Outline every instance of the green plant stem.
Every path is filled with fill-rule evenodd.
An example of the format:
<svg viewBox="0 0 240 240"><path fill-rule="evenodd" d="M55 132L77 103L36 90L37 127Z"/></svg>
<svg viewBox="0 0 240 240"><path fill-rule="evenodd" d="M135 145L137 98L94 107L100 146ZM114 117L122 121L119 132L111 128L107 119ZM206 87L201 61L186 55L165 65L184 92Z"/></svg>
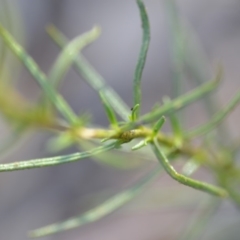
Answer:
<svg viewBox="0 0 240 240"><path fill-rule="evenodd" d="M199 40L197 35L192 28L189 22L185 21L179 13L177 9L177 5L176 0L167 0L166 5L168 6L170 23L172 23L173 41L176 42L176 47L179 51L179 55L181 58L181 62L185 64L186 70L190 72L191 76L193 76L191 79L198 85L204 83L206 80L206 76L209 75L206 71L209 67L209 62L207 58L204 53L204 50L198 40ZM211 95L207 95L203 100L208 117L214 113L214 109L220 109L217 103ZM229 141L230 137L227 130L225 125L221 124L218 129L218 140L226 143ZM183 42L188 42L189 47L184 46L184 52L181 46ZM178 41L181 44L177 44ZM179 59L176 56L175 59ZM178 74L179 76L182 74Z"/></svg>
<svg viewBox="0 0 240 240"><path fill-rule="evenodd" d="M133 86L133 98L134 96L133 106L139 104L139 108L137 109L136 110L136 117L138 118L140 113L141 103L141 87L142 73L144 68L148 50L149 45L150 41L150 29L149 22L146 10L144 5L142 1L141 0L137 0L138 7L139 7L142 25L143 32L142 43L137 64L135 71Z"/></svg>
<svg viewBox="0 0 240 240"><path fill-rule="evenodd" d="M67 44L63 49L59 55L59 56L55 62L49 74L49 80L52 84L53 86L57 86L59 82L63 77L63 76L70 67L77 56L82 49L97 39L97 38L100 34L100 28L95 26L92 30L84 34L77 37Z"/></svg>
<svg viewBox="0 0 240 240"><path fill-rule="evenodd" d="M108 139L117 140L122 144L138 138L144 138L142 139L152 138L153 134L153 130L151 128L141 127L139 129L135 129L123 132L119 132L115 130L84 128L82 127L78 129L68 130L63 129L63 131L71 131L68 133L72 134L73 138L89 140L94 139ZM10 171L42 167L51 166L78 160L78 159L82 159L93 155L98 154L102 151L107 151L113 149L118 142L103 146L101 146L90 151L79 153L72 154L64 156L41 159L32 160L19 162L15 163L4 164L0 165L0 171ZM175 154L179 154L190 157L194 157L200 161L204 161L206 162L209 157L207 152L204 149L195 147L189 143L184 143L180 145L176 141L174 137L168 136L161 132L154 133L154 134L158 142L163 145L170 149L176 149ZM162 123L160 122L160 128Z"/></svg>
<svg viewBox="0 0 240 240"><path fill-rule="evenodd" d="M165 0L166 4L168 8L169 12L168 16L169 16L170 23L172 26L173 33L172 37L175 39L178 39L178 42L182 43L184 42L190 44L187 48L185 43L182 47L182 44L176 44L176 47L178 47L180 52L179 53L181 57L182 62L185 64L186 70L190 72L193 77L192 80L198 85L202 84L206 81L206 77L209 75L206 71L209 67L209 62L207 58L204 54L204 50L198 40L199 40L197 34L193 30L189 22L186 22L186 19L183 18L177 8L177 4L176 0L169 0L171 1ZM206 96L203 100L205 104L208 115L212 114L214 109L216 109L216 104L210 96ZM183 49L184 46L184 51L182 51Z"/></svg>
<svg viewBox="0 0 240 240"><path fill-rule="evenodd" d="M26 67L31 74L41 87L44 93L50 99L52 103L59 111L69 122L74 123L78 120L76 116L72 110L62 97L62 96L57 93L56 92L50 83L49 83L47 78L44 73L40 70L38 66L35 62L26 52L14 39L0 24L0 34L7 45L13 52L22 62Z"/></svg>
<svg viewBox="0 0 240 240"><path fill-rule="evenodd" d="M240 100L240 92L236 94L236 95L225 107L213 116L210 121L209 121L205 124L201 125L198 127L188 132L185 136L187 138L191 138L202 135L208 133L218 126L226 117L227 115L233 111L235 107L239 104Z"/></svg>
<svg viewBox="0 0 240 240"><path fill-rule="evenodd" d="M183 92L184 63L186 42L185 37L181 31L181 27L177 12L177 7L174 0L167 0L166 3L168 11L169 22L171 33L171 38L172 44L169 45L173 46L171 48L172 74L173 96L175 98L181 96ZM177 134L181 132L181 128L182 124L184 121L183 114L181 113L175 114L177 113L172 113L171 116L172 125L176 130Z"/></svg>
<svg viewBox="0 0 240 240"><path fill-rule="evenodd" d="M179 116L179 115L177 116L176 114L172 113L168 115L170 116L169 117L171 124L172 131L174 136L179 139L182 138L182 130L180 121ZM170 99L165 97L163 100L164 103L172 102L171 101Z"/></svg>
<svg viewBox="0 0 240 240"><path fill-rule="evenodd" d="M90 64L84 57L81 53L74 59L74 68L79 75L83 76L83 77L90 86L97 92L104 94L105 97L111 105L115 111L123 120L127 121L130 114L130 110L129 108L119 95L109 86L108 86L103 78ZM47 27L47 32L49 35L60 48L62 48L67 45L68 40L55 26L51 25Z"/></svg>
<svg viewBox="0 0 240 240"><path fill-rule="evenodd" d="M156 110L142 116L137 123L142 124L146 124L151 122L163 115L166 115L174 111L176 111L184 107L185 107L191 103L202 97L206 94L214 90L218 85L222 75L221 71L219 71L216 76L214 81L210 81L204 84L188 93L173 100L164 104L163 106Z"/></svg>
<svg viewBox="0 0 240 240"><path fill-rule="evenodd" d="M84 152L79 152L72 154L65 155L61 156L53 157L38 159L23 161L11 163L4 164L0 164L0 172L4 172L21 170L37 168L44 167L53 166L66 163L77 161L108 151L114 149L116 146L116 142L103 146L97 147L91 150Z"/></svg>
<svg viewBox="0 0 240 240"><path fill-rule="evenodd" d="M0 172L7 171L11 171L43 167L51 166L65 163L75 161L89 157L113 149L118 144L128 142L134 139L139 138L145 138L152 137L153 133L152 129L146 128L141 127L141 129L135 129L128 131L119 133L114 130L97 129L83 128L78 129L74 129L72 133L74 138L79 139L83 139L87 140L94 139L103 139L105 138L118 140L117 142L95 148L89 151L71 154L63 156L31 160L26 161L22 161L14 163L0 164ZM167 147L172 149L176 148L178 154L180 154L192 157L201 157L201 159L207 158L207 154L203 149L195 147L189 144L176 145L175 139L164 134L160 132L156 135L157 140L162 144Z"/></svg>
<svg viewBox="0 0 240 240"><path fill-rule="evenodd" d="M163 167L172 178L181 183L187 186L206 192L216 196L223 197L227 197L228 195L227 191L224 189L207 183L195 180L178 173L170 164L167 158L161 149L159 148L157 140L155 139L153 142L152 146L153 150L159 161Z"/></svg>
<svg viewBox="0 0 240 240"><path fill-rule="evenodd" d="M109 103L103 94L100 91L99 96L100 94L100 98L102 102L102 104L104 108L108 119L112 127L113 127L117 128L118 126L118 122L114 111Z"/></svg>
<svg viewBox="0 0 240 240"><path fill-rule="evenodd" d="M2 0L4 1L1 1L1 7L0 11L1 21L4 26L12 32L15 32L14 26L12 20L14 7L13 9L12 3L6 0ZM4 79L4 73L8 68L7 64L8 66L9 54L8 50L1 42L0 47L0 71L1 81L6 81L6 79Z"/></svg>

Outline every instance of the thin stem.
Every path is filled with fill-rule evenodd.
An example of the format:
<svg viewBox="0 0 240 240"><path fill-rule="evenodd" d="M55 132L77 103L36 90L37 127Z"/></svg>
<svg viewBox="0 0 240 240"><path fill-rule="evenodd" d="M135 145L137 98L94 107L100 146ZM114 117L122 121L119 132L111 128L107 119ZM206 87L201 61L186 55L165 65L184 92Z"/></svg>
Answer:
<svg viewBox="0 0 240 240"><path fill-rule="evenodd" d="M182 53L180 56L182 57L182 63L184 61L186 69L192 77L191 78L195 83L199 85L206 81L206 78L209 74L209 61L206 56L204 50L199 42L199 38L192 28L191 24L182 17L177 10L177 5L176 0L169 0L171 1L166 0L166 4L169 6L170 14L168 14L173 25L171 29L176 30L172 33L174 34L173 39L174 37L175 41L183 42L186 38L188 43L188 47L184 47L184 52L179 49ZM217 103L211 95L207 95L203 100L206 110L208 115L212 115L215 110L220 108ZM222 123L219 127L218 135L221 141L227 142L229 139L229 135L225 126ZM177 48L178 47L183 44L176 44ZM181 39L181 41L178 40Z"/></svg>
<svg viewBox="0 0 240 240"><path fill-rule="evenodd" d="M100 28L95 26L92 30L84 34L77 37L71 41L64 47L59 56L55 62L50 72L49 76L49 80L52 84L53 86L57 86L59 81L70 67L77 56L81 50L89 44L93 42L100 34Z"/></svg>
<svg viewBox="0 0 240 240"><path fill-rule="evenodd" d="M202 191L221 197L227 197L228 195L227 191L224 189L204 182L198 181L180 174L170 165L169 161L166 156L160 148L159 148L157 140L155 139L153 142L152 147L155 154L159 161L163 167L172 178L181 183L185 185Z"/></svg>
<svg viewBox="0 0 240 240"><path fill-rule="evenodd" d="M0 164L0 172L4 172L29 169L44 167L53 166L66 163L77 161L108 151L114 149L116 146L117 142L116 142L103 146L97 147L91 150L84 152L79 152L72 154L54 157L30 160L17 162L4 164Z"/></svg>
<svg viewBox="0 0 240 240"><path fill-rule="evenodd" d="M128 142L134 139L141 138L147 139L148 137L152 138L153 130L149 128L134 129L129 131L123 132L119 132L115 130L97 129L86 128L72 129L60 129L61 125L58 129L54 128L51 130L66 131L70 131L69 134L73 134L73 138L89 140L90 139L103 139L107 138L108 140L112 139L119 140L115 143L111 143L108 145L97 147L92 150L80 153L76 153L63 156L31 160L20 162L4 164L0 164L0 171L10 171L27 169L32 168L45 167L75 161L98 154L102 151L104 152L112 149L118 144ZM163 145L169 148L177 148L177 152L183 155L190 156L190 157L195 156L207 156L204 150L205 149L197 148L189 144L183 144L180 146L175 146L176 144L175 139L164 134L160 132L154 134L159 142ZM161 127L161 121L165 119L161 118L160 125Z"/></svg>
<svg viewBox="0 0 240 240"><path fill-rule="evenodd" d="M141 101L141 87L142 73L144 68L148 50L150 39L150 29L149 22L146 10L144 5L142 1L141 0L137 0L138 7L139 7L142 25L143 32L142 43L137 64L135 71L133 86L134 87L133 92L134 97L133 106L139 104L139 108L136 111L136 117L138 118L140 113Z"/></svg>
<svg viewBox="0 0 240 240"><path fill-rule="evenodd" d="M183 84L184 66L185 50L186 44L185 37L182 32L180 22L178 18L178 14L177 7L174 0L169 0L165 1L167 6L168 12L167 16L169 17L169 21L170 25L172 46L171 50L172 72L173 97L175 98L182 95L183 89ZM183 123L183 114L178 113L178 114L173 113L172 115L172 119L176 119L176 123L177 121L179 123L175 126L179 125L179 130L181 125L180 122Z"/></svg>
<svg viewBox="0 0 240 240"><path fill-rule="evenodd" d="M212 91L217 87L221 78L222 73L223 72L219 71L218 72L214 80L215 81L210 81L204 84L188 93L173 100L164 104L163 106L158 109L154 111L144 115L140 118L138 122L142 124L148 123L153 121L160 117L160 116L165 115L178 110L184 107L185 107L195 101Z"/></svg>
<svg viewBox="0 0 240 240"><path fill-rule="evenodd" d="M151 123L159 118L163 115L167 115L173 113L171 112L177 111L196 101L197 100L215 89L218 85L220 81L221 77L221 71L219 71L214 81L210 81L193 90L190 92L171 101L166 103L158 109L144 115L137 121L128 123L123 126L120 130L122 131L126 131L135 127L137 127L142 126L142 125Z"/></svg>
<svg viewBox="0 0 240 240"><path fill-rule="evenodd" d="M153 134L153 130L151 128L141 127L138 129L134 129L127 131L123 132L119 132L114 130L96 129L85 128L75 129L74 132L77 138L89 140L90 139L115 139L120 140L124 142L128 142L134 139L140 138L144 138L145 139L149 137L151 138ZM157 132L159 133L156 136L158 141L163 145L169 148L176 148L177 152L190 157L195 156L204 156L203 158L207 157L207 155L204 149L198 148L190 144L184 143L186 144L177 145L176 147L176 142L174 137L168 136L161 132Z"/></svg>
<svg viewBox="0 0 240 240"><path fill-rule="evenodd" d="M43 90L44 94L50 99L52 103L66 119L67 120L72 123L76 121L77 121L76 115L74 113L70 107L65 101L62 97L62 96L57 93L56 92L50 83L49 83L47 78L44 73L40 70L38 66L35 62L26 52L14 39L0 24L0 34L2 37L4 41L13 52L23 63L31 74L41 87Z"/></svg>
<svg viewBox="0 0 240 240"><path fill-rule="evenodd" d="M159 168L156 168L129 189L122 192L114 196L98 206L77 217L71 218L61 223L54 224L35 230L34 230L29 233L30 237L40 237L49 235L57 233L63 231L72 229L98 220L118 209L131 200L143 191L156 177L159 174L160 170Z"/></svg>
<svg viewBox="0 0 240 240"><path fill-rule="evenodd" d="M171 124L171 126L173 134L175 137L176 138L180 139L182 135L182 130L180 121L179 117L175 113L171 113L170 115L169 113L169 117ZM165 103L171 102L170 98L166 97L163 100L164 104Z"/></svg>
<svg viewBox="0 0 240 240"><path fill-rule="evenodd" d="M118 127L118 122L114 111L109 103L102 93L99 94L102 102L102 104L106 113L107 117L109 121L113 128L114 126L115 128Z"/></svg>
<svg viewBox="0 0 240 240"><path fill-rule="evenodd" d="M108 86L103 78L90 64L84 57L81 53L74 60L74 68L79 75L82 75L86 82L88 84L97 92L104 94L105 97L111 105L115 111L122 119L127 121L130 114L130 109L127 105L117 93L109 86ZM68 40L55 26L51 25L47 28L47 32L57 45L61 48L62 48L67 44Z"/></svg>
<svg viewBox="0 0 240 240"><path fill-rule="evenodd" d="M188 132L184 137L191 138L202 135L208 133L215 128L225 119L227 115L233 111L235 107L239 104L240 100L240 91L224 108L214 115L210 121Z"/></svg>

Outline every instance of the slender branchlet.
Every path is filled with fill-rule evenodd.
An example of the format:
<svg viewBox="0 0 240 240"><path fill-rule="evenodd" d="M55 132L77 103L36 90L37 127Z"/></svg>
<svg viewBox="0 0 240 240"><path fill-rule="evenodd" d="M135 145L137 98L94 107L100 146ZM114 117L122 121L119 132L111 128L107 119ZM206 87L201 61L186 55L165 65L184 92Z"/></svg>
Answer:
<svg viewBox="0 0 240 240"><path fill-rule="evenodd" d="M54 149L61 150L74 144L81 147L83 151L65 155L0 164L0 172L5 172L53 166L82 160L90 157L94 159L106 158L108 153L115 157L122 154L130 156L127 160L132 161L132 156L137 158L140 154L146 158L158 158L159 164L144 177L139 180L134 186L112 197L107 201L79 216L60 223L50 225L31 232L30 237L40 237L77 227L97 220L119 208L145 189L147 185L151 182L164 170L174 179L182 184L218 197L228 197L240 207L239 178L240 170L235 161L239 150L239 144L232 142L234 153L230 148L219 144L216 137L214 147L210 144L206 145L211 130L218 130L217 127L240 102L240 92L236 94L223 109L218 112L206 123L190 130L183 130L176 112L201 99L216 89L222 76L222 69L218 70L216 76L213 80L204 83L187 93L178 92L173 99L168 98L163 99L163 104L141 115L142 98L141 83L150 40L150 27L147 12L142 0L136 0L140 12L143 34L141 47L135 71L133 83L133 104L131 109L124 101L107 83L102 77L81 54L82 49L96 40L100 33L100 28L96 27L69 42L63 34L53 26L48 27L48 33L54 41L62 50L48 74L43 73L36 63L4 27L0 23L0 36L4 43L16 56L27 69L42 89L42 96L33 104L28 104L27 100L20 96L11 84L0 83L0 112L13 129L13 133L0 147L0 155L14 143L17 137L21 137L23 132L29 129L44 129L52 132L57 135L51 143L57 145ZM101 127L95 128L90 122L86 115L77 115L57 90L58 85L72 65L80 76L96 91L100 98L110 124L108 128ZM203 181L193 179L189 175L202 166L206 167L215 179L218 184L212 185ZM177 172L171 163L179 158L188 160L183 169L184 174ZM172 132L166 133L162 127L166 120L171 122ZM203 140L196 144L195 137L204 136ZM194 170L190 171L185 170L194 163ZM149 155L147 145L151 146L152 150ZM182 68L182 63L176 62ZM182 59L186 58L182 55Z"/></svg>

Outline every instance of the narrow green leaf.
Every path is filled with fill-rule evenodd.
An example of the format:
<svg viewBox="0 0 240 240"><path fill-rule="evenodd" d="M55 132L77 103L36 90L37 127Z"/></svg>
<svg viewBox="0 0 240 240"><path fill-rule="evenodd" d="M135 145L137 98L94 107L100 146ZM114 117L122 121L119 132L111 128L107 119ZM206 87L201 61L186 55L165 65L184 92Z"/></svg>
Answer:
<svg viewBox="0 0 240 240"><path fill-rule="evenodd" d="M212 185L205 182L198 181L178 173L169 162L169 161L166 156L160 148L156 139L155 139L152 145L153 151L158 159L160 163L166 171L172 178L181 183L187 186L206 192L216 196L222 197L226 197L228 196L228 192L224 189L223 188Z"/></svg>
<svg viewBox="0 0 240 240"><path fill-rule="evenodd" d="M15 36L16 36L22 40L23 38L22 23L21 18L19 14L18 7L13 2L4 0L6 1L1 1L0 16L0 21L2 25L3 26L7 29ZM10 53L9 55L8 47L7 49L1 41L0 46L0 70L1 82L5 82L6 80L9 84L9 78L5 78L10 72L11 78L11 79L15 79L15 77L18 77L19 71L19 66Z"/></svg>
<svg viewBox="0 0 240 240"><path fill-rule="evenodd" d="M31 74L41 87L44 93L49 98L52 103L66 119L70 122L75 122L76 118L76 116L72 110L62 97L62 96L57 93L49 82L44 73L40 70L38 66L35 62L26 52L14 39L0 24L0 34L7 45L12 51L20 60L25 66Z"/></svg>
<svg viewBox="0 0 240 240"><path fill-rule="evenodd" d="M182 27L180 19L178 18L178 14L176 5L174 0L170 0L168 1L164 1L166 2L168 13L167 11L167 16L169 20L169 25L171 42L170 46L171 53L172 71L172 75L171 79L173 91L173 97L175 98L181 96L184 90L184 89L183 85L185 76L184 72L185 62L186 48L187 40L186 42L186 37L182 31ZM175 113L171 115L171 117L175 125L177 121L180 127L180 122L183 123L184 121L184 114L182 113Z"/></svg>
<svg viewBox="0 0 240 240"><path fill-rule="evenodd" d="M177 59L172 59L180 64L185 62L185 66L192 76L193 76L192 81L199 85L205 82L206 78L209 74L209 62L207 58L203 48L200 43L197 35L192 28L189 22L187 22L182 18L177 5L176 0L168 0L170 1L165 1L167 9L167 15L169 18L170 28L172 31L172 41L174 42L175 50L175 58L177 58L176 55L180 55L180 61ZM215 108L215 104L211 98L207 95L203 100L205 104L207 110L210 115ZM187 48L186 43L188 43Z"/></svg>
<svg viewBox="0 0 240 240"><path fill-rule="evenodd" d="M98 220L111 213L121 207L143 191L147 185L151 183L155 178L159 174L160 170L159 168L155 168L151 173L142 179L138 182L133 187L118 194L114 196L98 206L81 215L77 217L71 218L65 222L53 224L36 230L34 230L29 233L30 237L40 237L49 235L57 233L63 231L72 229Z"/></svg>
<svg viewBox="0 0 240 240"><path fill-rule="evenodd" d="M99 95L100 97L104 108L109 121L113 127L116 127L114 128L118 127L118 122L114 111L108 101L105 97L103 93L100 92Z"/></svg>
<svg viewBox="0 0 240 240"><path fill-rule="evenodd" d="M214 90L218 85L220 81L221 77L221 71L219 71L214 81L210 81L206 83L186 94L176 99L174 99L169 103L165 104L161 107L153 111L142 116L139 120L125 124L120 130L122 131L126 131L135 127L151 123L163 115L168 115L187 106L188 105L202 97L206 94Z"/></svg>
<svg viewBox="0 0 240 240"><path fill-rule="evenodd" d="M19 170L29 169L36 168L51 166L77 161L86 158L108 151L115 148L118 142L117 140L116 142L106 145L94 148L94 149L84 152L79 152L72 154L65 155L61 156L53 157L38 159L16 162L12 163L0 164L0 172L14 171Z"/></svg>
<svg viewBox="0 0 240 240"><path fill-rule="evenodd" d="M145 139L143 140L142 140L131 148L133 150L137 150L144 147L145 146L147 146L150 139Z"/></svg>
<svg viewBox="0 0 240 240"><path fill-rule="evenodd" d="M134 86L133 92L134 98L133 103L134 101L134 106L138 104L141 106L141 84L142 74L144 67L147 55L150 39L150 29L148 17L144 4L141 0L137 0L138 7L139 7L142 25L143 33L141 48L137 64L135 71L134 80L133 86ZM138 119L140 112L140 108L136 109L136 116Z"/></svg>
<svg viewBox="0 0 240 240"><path fill-rule="evenodd" d="M202 135L208 133L215 128L228 116L240 102L240 91L226 106L212 117L211 120L204 124L188 132L184 137L191 138Z"/></svg>
<svg viewBox="0 0 240 240"><path fill-rule="evenodd" d="M175 113L171 113L170 115L169 113L169 118L170 120L173 133L173 135L176 137L174 138L179 138L179 140L182 136L181 124L179 118L180 117L177 117ZM167 97L164 97L163 101L164 103L168 103L171 102L171 99Z"/></svg>
<svg viewBox="0 0 240 240"><path fill-rule="evenodd" d="M84 34L77 37L71 41L64 47L56 61L51 70L49 76L49 80L52 84L54 86L58 85L58 83L70 67L76 57L83 48L97 39L97 38L100 34L100 28L95 26L92 30Z"/></svg>
<svg viewBox="0 0 240 240"><path fill-rule="evenodd" d="M137 120L137 110L138 110L140 106L141 105L137 104L131 109L132 112L130 116L130 121L134 121L133 122Z"/></svg>
<svg viewBox="0 0 240 240"><path fill-rule="evenodd" d="M176 138L180 138L182 137L182 133L181 124L179 120L175 114L170 114L169 117L170 120L173 133Z"/></svg>
<svg viewBox="0 0 240 240"><path fill-rule="evenodd" d="M192 76L191 80L198 85L203 83L206 81L206 77L209 76L210 69L209 68L209 61L203 48L199 40L199 37L192 27L190 23L185 21L185 19L181 18L181 15L178 10L176 0L168 0L170 1L165 1L167 6L168 14L172 32L172 40L174 43L176 55L179 55L179 57L175 57L173 60L180 64L180 70L183 62L185 63L185 67L190 75ZM208 115L211 115L220 107L211 95L207 95L207 96L203 98L203 102ZM221 124L218 129L218 139L222 142L228 143L230 137L227 130L225 125ZM177 74L175 78L181 77L182 74ZM186 48L186 42L188 43Z"/></svg>
<svg viewBox="0 0 240 240"><path fill-rule="evenodd" d="M204 84L188 93L177 98L172 100L172 101L163 105L163 106L156 110L150 113L143 115L136 124L145 124L153 121L163 115L169 114L173 112L183 108L202 97L206 94L214 90L218 85L222 75L222 73L221 69L220 69L217 74L217 75L213 81L210 81Z"/></svg>
<svg viewBox="0 0 240 240"><path fill-rule="evenodd" d="M153 132L155 136L156 136L162 127L165 122L165 120L166 120L164 116L162 116L156 123L153 128Z"/></svg>
<svg viewBox="0 0 240 240"><path fill-rule="evenodd" d="M98 92L102 92L105 96L105 97L118 114L123 120L128 121L128 117L130 114L129 108L119 95L109 86L105 83L105 81L101 75L91 66L81 53L74 59L74 68L79 75L83 76L83 77L86 81L94 90ZM50 25L47 29L47 31L50 36L59 47L62 48L67 44L68 40L57 28L52 25Z"/></svg>

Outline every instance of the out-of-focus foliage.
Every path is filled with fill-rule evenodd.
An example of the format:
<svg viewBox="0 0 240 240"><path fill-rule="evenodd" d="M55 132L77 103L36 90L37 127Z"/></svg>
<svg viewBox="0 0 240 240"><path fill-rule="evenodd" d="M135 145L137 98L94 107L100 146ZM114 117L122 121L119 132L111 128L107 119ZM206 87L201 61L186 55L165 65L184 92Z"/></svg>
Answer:
<svg viewBox="0 0 240 240"><path fill-rule="evenodd" d="M188 33L183 32L173 0L167 3L173 31L173 59L178 59L174 63L175 78L173 78L174 98L164 98L162 104L153 108L147 113L142 116L141 111L142 102L141 89L142 74L147 56L150 39L150 26L148 16L144 4L141 0L137 0L143 31L142 43L133 81L133 97L132 108L127 106L123 99L113 90L79 52L85 47L97 39L100 33L100 28L96 27L68 42L67 38L53 25L48 28L49 35L62 50L53 65L48 75L43 72L33 59L8 31L8 27L0 26L0 35L3 43L20 61L26 68L42 89L42 94L35 103L29 103L17 90L13 83L7 80L9 74L2 75L0 85L0 110L3 118L13 129L17 129L20 135L30 129L45 129L53 132L57 135L50 145L54 151L75 145L85 150L71 154L39 159L0 164L0 172L14 171L28 169L58 165L91 157L111 167L123 169L130 169L146 165L144 159L148 158L157 159L161 167L156 167L132 187L117 194L105 202L78 217L70 219L64 222L51 225L31 232L31 237L39 237L74 228L97 220L112 212L122 206L144 190L146 186L152 182L158 174L162 174L161 168L171 177L182 184L221 198L229 198L235 205L240 206L240 194L239 190L240 176L240 170L237 161L238 144L230 139L228 145L218 140L222 135L224 126L218 126L240 102L240 93L238 92L222 109L217 112L211 107L209 121L192 129L184 129L184 114L179 114L179 111L197 100L204 99L207 107L215 105L207 95L211 94L218 86L222 77L222 70L220 66L213 80L202 82L198 87L186 93L181 84L183 80L181 73L186 63L191 63L190 69L196 70L197 66L189 58L180 45L183 35ZM59 92L57 86L72 65L75 69L98 94L109 121L109 128L93 127L86 115L77 115ZM202 166L208 169L216 183L212 185L204 181L196 180L188 176ZM202 219L209 219L214 210L200 216L196 223L184 236L198 236L206 223ZM182 173L177 172L171 163L183 159L187 162ZM163 132L162 128L165 121L169 121L172 128L172 133ZM210 201L206 208L216 209L220 201ZM200 145L195 144L196 137L200 139ZM133 159L142 159L134 165ZM4 56L0 64L4 67ZM233 150L229 145L237 147ZM190 163L193 167L189 170Z"/></svg>

